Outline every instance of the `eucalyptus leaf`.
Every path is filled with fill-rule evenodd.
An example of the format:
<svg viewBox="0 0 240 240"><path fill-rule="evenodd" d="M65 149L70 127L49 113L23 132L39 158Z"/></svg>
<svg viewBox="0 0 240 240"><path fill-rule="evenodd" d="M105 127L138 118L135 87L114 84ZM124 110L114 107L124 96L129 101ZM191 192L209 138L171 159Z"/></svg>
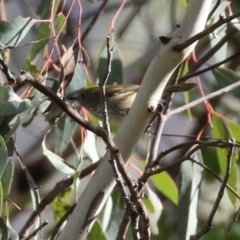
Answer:
<svg viewBox="0 0 240 240"><path fill-rule="evenodd" d="M18 16L11 22L1 21L0 24L0 43L6 46L16 46L28 33L30 29L36 21L36 20L33 19L29 17L25 18Z"/></svg>
<svg viewBox="0 0 240 240"><path fill-rule="evenodd" d="M46 145L45 144L45 138L43 142L42 141L43 153L49 160L58 171L62 173L67 174L73 175L75 172L75 170L67 165L62 158L57 155L51 151L47 149Z"/></svg>
<svg viewBox="0 0 240 240"><path fill-rule="evenodd" d="M16 94L14 92L11 87L0 86L0 116L4 116L15 115L24 111L30 107L31 105L31 101L28 99L22 99Z"/></svg>

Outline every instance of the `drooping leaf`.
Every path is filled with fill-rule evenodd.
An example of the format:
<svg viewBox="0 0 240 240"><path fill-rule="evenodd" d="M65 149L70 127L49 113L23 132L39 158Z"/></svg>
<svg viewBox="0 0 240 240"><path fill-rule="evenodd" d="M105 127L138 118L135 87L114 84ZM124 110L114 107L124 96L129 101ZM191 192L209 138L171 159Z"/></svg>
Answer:
<svg viewBox="0 0 240 240"><path fill-rule="evenodd" d="M89 233L89 238L92 240L107 240L109 239L106 234L103 230L101 224L97 219L94 223L92 228Z"/></svg>
<svg viewBox="0 0 240 240"><path fill-rule="evenodd" d="M226 126L222 121L221 119L213 115L212 120L213 127L212 132L212 136L216 139L230 139L231 137L229 134L229 132ZM219 166L221 176L224 176L226 169L227 164L226 159L227 153L227 149L223 148L217 148L216 151L217 155L217 159L212 159L212 161L217 161Z"/></svg>
<svg viewBox="0 0 240 240"><path fill-rule="evenodd" d="M2 176L7 164L8 154L6 145L4 139L3 140L2 136L0 136L0 180Z"/></svg>
<svg viewBox="0 0 240 240"><path fill-rule="evenodd" d="M36 37L35 41L36 41L33 45L31 51L30 51L28 56L27 57L27 62L30 64L36 57L47 44L49 41L51 36L51 32L50 23L42 23L39 28ZM30 71L29 67L27 70Z"/></svg>
<svg viewBox="0 0 240 240"><path fill-rule="evenodd" d="M73 175L75 172L75 170L67 165L62 158L57 155L51 151L47 149L46 145L45 144L45 137L42 143L43 151L43 153L49 160L58 171L64 173L64 174L68 174Z"/></svg>
<svg viewBox="0 0 240 240"><path fill-rule="evenodd" d="M29 108L25 111L21 113L21 119L23 122L23 127L27 127L34 119L36 115L37 115L39 111L42 112L46 109L46 107L48 104L46 100L48 98L39 91L34 88L33 88L31 92L29 97L31 102L31 107ZM45 85L46 81L44 80L45 81L41 81L41 84Z"/></svg>
<svg viewBox="0 0 240 240"><path fill-rule="evenodd" d="M8 240L9 239L8 236L8 229L5 222L4 221L2 217L0 217L0 222L1 236L1 240Z"/></svg>
<svg viewBox="0 0 240 240"><path fill-rule="evenodd" d="M76 124L76 122L66 115L65 115L61 117L57 123L55 128L56 130L55 135L56 133L55 142L55 152L56 154L61 156L64 151L68 145L69 142L72 137L74 128L75 128Z"/></svg>
<svg viewBox="0 0 240 240"><path fill-rule="evenodd" d="M3 201L4 197L2 185L1 181L0 184L0 218L2 215Z"/></svg>
<svg viewBox="0 0 240 240"><path fill-rule="evenodd" d="M222 139L229 139L234 138L239 141L239 133L240 127L238 124L228 120L223 121L223 120L215 116L214 115L212 119L213 121L213 135L215 138ZM237 162L239 159L238 151L236 150L232 157L231 162L231 168L229 177L227 183L236 191L237 191L239 186L238 175L239 170L237 166ZM220 168L220 174L222 178L225 176L227 168L227 161L228 153L229 149L223 148L216 148L217 158L212 161L217 161ZM234 207L235 206L236 206L238 200L237 199L230 191L227 191L230 199Z"/></svg>
<svg viewBox="0 0 240 240"><path fill-rule="evenodd" d="M202 177L202 168L198 165L190 161L184 161L181 165L181 171L180 169L181 177L181 186L179 199L178 206L178 239L183 240L189 239L190 235L196 232L197 225L198 221L197 214L197 208L199 197L200 184ZM203 162L202 161L201 151L197 151L194 156L195 161Z"/></svg>
<svg viewBox="0 0 240 240"><path fill-rule="evenodd" d="M66 97L74 95L74 93L80 89L86 86L87 76L86 78L86 73L82 64L78 59L78 62L75 67L73 76L71 81L66 90Z"/></svg>
<svg viewBox="0 0 240 240"><path fill-rule="evenodd" d="M61 219L72 204L71 201L71 193L70 189L67 189L65 192L60 195L59 195L54 199L53 203L54 217L57 223L60 219Z"/></svg>
<svg viewBox="0 0 240 240"><path fill-rule="evenodd" d="M123 214L124 204L123 198L117 188L116 190L114 190L111 196L113 205L108 207L111 207L111 215L110 220L108 226L106 230L106 233L109 239L116 239L116 235L117 235L122 218Z"/></svg>
<svg viewBox="0 0 240 240"><path fill-rule="evenodd" d="M31 103L29 99L22 99L16 94L14 92L11 87L0 86L0 116L4 116L15 115L24 111L31 106Z"/></svg>
<svg viewBox="0 0 240 240"><path fill-rule="evenodd" d="M2 175L1 180L3 192L3 193L6 197L8 195L10 191L13 178L14 167L13 160L13 159L9 157L4 171Z"/></svg>
<svg viewBox="0 0 240 240"><path fill-rule="evenodd" d="M151 233L157 235L159 234L158 222L161 216L163 207L162 208L162 204L159 198L155 192L150 188L147 185L144 192L146 195L146 197L142 199L142 200L146 207L149 220Z"/></svg>
<svg viewBox="0 0 240 240"><path fill-rule="evenodd" d="M175 204L177 205L178 197L178 190L175 183L171 177L167 172L162 172L162 173L151 176L151 178L150 178L156 188L170 200Z"/></svg>

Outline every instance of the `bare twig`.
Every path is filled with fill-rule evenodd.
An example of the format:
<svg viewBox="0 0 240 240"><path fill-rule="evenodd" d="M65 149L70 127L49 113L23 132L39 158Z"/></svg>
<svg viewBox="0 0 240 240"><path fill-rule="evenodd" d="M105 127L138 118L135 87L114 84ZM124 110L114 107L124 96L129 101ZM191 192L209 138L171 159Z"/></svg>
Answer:
<svg viewBox="0 0 240 240"><path fill-rule="evenodd" d="M128 210L131 221L132 230L134 239L137 240L139 240L139 231L138 224L139 214L136 206L132 200L131 199L129 194L128 194L126 189L122 180L122 177L119 172L117 167L116 162L114 159L111 159L110 162L112 166L114 173L116 181L120 189L122 196L123 196L126 207L126 210L127 212Z"/></svg>
<svg viewBox="0 0 240 240"><path fill-rule="evenodd" d="M208 167L205 165L191 158L189 160L195 163L200 166L205 170L207 171L215 177L215 180L216 178L219 182L223 183L223 180L214 172ZM240 197L239 195L232 187L227 184L226 187L230 192L232 192L240 201Z"/></svg>
<svg viewBox="0 0 240 240"><path fill-rule="evenodd" d="M240 11L228 17L224 18L224 17L220 15L219 20L211 26L207 28L201 32L197 34L183 42L177 44L173 46L173 51L179 52L186 48L192 44L196 41L197 41L210 33L211 33L219 27L228 22L240 16Z"/></svg>
<svg viewBox="0 0 240 240"><path fill-rule="evenodd" d="M190 240L195 240L199 239L205 234L212 228L212 222L216 212L219 206L221 200L224 194L224 193L227 183L230 174L231 168L231 159L232 159L235 147L235 139L231 139L233 140L229 140L230 145L231 144L227 158L227 162L226 171L223 181L218 193L217 197L207 221L206 226L202 228L199 232L193 235L191 235Z"/></svg>
<svg viewBox="0 0 240 240"><path fill-rule="evenodd" d="M188 79L192 77L197 76L201 74L214 69L229 61L233 60L235 58L240 55L240 51L238 51L238 52L229 57L225 59L224 60L212 65L209 67L202 69L202 70L191 73L183 77L182 76L179 80L179 84L180 82L184 82Z"/></svg>
<svg viewBox="0 0 240 240"><path fill-rule="evenodd" d="M148 171L143 175L140 177L139 182L145 181L151 176L160 173L169 169L176 165L177 165L183 162L183 161L190 160L196 163L204 168L208 171L209 169L205 166L193 160L191 156L196 151L205 147L214 147L227 148L231 147L231 143L228 142L230 141L223 140L219 140L208 142L196 140L192 141L190 141L185 143L179 144L165 151L163 151L159 154L158 158L154 161ZM185 146L186 147L190 147L194 145L197 145L193 148L184 156L171 163L164 166L165 167L160 167L159 163L163 157L176 150L180 149ZM239 200L240 198L240 197L231 187L227 185L228 190L230 190ZM236 147L240 148L240 144L239 143L235 143L235 147ZM221 182L223 181L218 177L215 178ZM158 167L157 169L153 169L154 167ZM214 172L210 171L208 172L212 173Z"/></svg>
<svg viewBox="0 0 240 240"><path fill-rule="evenodd" d="M121 38L128 28L131 24L131 23L134 19L135 17L140 11L144 4L148 2L148 0L142 0L140 1L136 1L132 2L134 6L132 8L132 12L126 17L123 20L122 26L119 29L117 35L118 38Z"/></svg>
<svg viewBox="0 0 240 240"><path fill-rule="evenodd" d="M217 97L230 91L240 86L240 80L230 85L219 90L209 94L196 100L182 106L172 110L168 113L166 117L168 118L175 114L185 111L198 105L210 99Z"/></svg>
<svg viewBox="0 0 240 240"><path fill-rule="evenodd" d="M220 4L221 2L221 0L217 0L216 3L210 12L207 19L209 20L216 10Z"/></svg>
<svg viewBox="0 0 240 240"><path fill-rule="evenodd" d="M33 238L40 230L48 224L47 220L44 220L40 225L39 227L35 229L32 233L28 235L29 236L23 239L24 240L29 240Z"/></svg>
<svg viewBox="0 0 240 240"><path fill-rule="evenodd" d="M162 134L163 124L165 117L163 114L159 113L156 118L156 126L155 131L151 144L149 151L149 155L147 159L147 165L150 164L151 164L152 161L157 157L159 145ZM148 167L146 165L146 167L147 169Z"/></svg>
<svg viewBox="0 0 240 240"><path fill-rule="evenodd" d="M127 231L130 221L130 219L129 212L127 211L125 211L120 225L119 228L117 235L116 240L120 240L125 239L125 238Z"/></svg>
<svg viewBox="0 0 240 240"><path fill-rule="evenodd" d="M78 236L78 239L83 239L83 238L89 230L89 228L91 224L95 219L96 217L96 213L98 209L101 204L104 197L105 193L101 191L99 191L92 200L85 218L83 227L82 227L80 232Z"/></svg>
<svg viewBox="0 0 240 240"><path fill-rule="evenodd" d="M191 67L191 72L194 72L207 62L220 48L231 39L234 35L238 33L239 31L236 27L232 26L231 25L231 29L225 33L227 34L223 36L216 45L212 46L211 47L203 56L199 58L197 62L193 65ZM231 24L230 22L229 24Z"/></svg>
<svg viewBox="0 0 240 240"><path fill-rule="evenodd" d="M67 219L70 216L74 209L76 205L77 204L73 204L65 213L61 218L54 228L51 234L50 240L54 240L56 236L59 232L61 227Z"/></svg>
<svg viewBox="0 0 240 240"><path fill-rule="evenodd" d="M235 216L234 217L228 227L227 232L225 239L229 239L230 233L232 232L234 224L239 218L240 214L240 207L238 202L238 207L237 207Z"/></svg>
<svg viewBox="0 0 240 240"><path fill-rule="evenodd" d="M103 117L103 126L104 128L107 132L110 137L111 135L111 133L108 118L107 100L106 97L106 90L105 88L106 84L111 72L111 65L113 56L114 48L112 47L110 47L110 38L108 35L106 39L107 47L107 64L106 73L103 80L99 83L102 99L102 104L101 108L104 110L102 111Z"/></svg>
<svg viewBox="0 0 240 240"><path fill-rule="evenodd" d="M83 33L81 37L81 41L83 42L90 31L93 27L100 15L103 11L106 6L106 5L108 2L108 0L104 0L101 5L97 11L94 15L92 19Z"/></svg>
<svg viewBox="0 0 240 240"><path fill-rule="evenodd" d="M94 133L98 136L102 138L105 143L110 151L115 153L119 151L118 150L112 140L104 129L100 127L97 127L87 121L71 108L71 106L66 102L59 98L56 94L36 80L34 78L30 73L21 70L21 74L17 76L11 73L1 55L0 53L0 68L6 76L7 80L11 83L29 84L35 88L46 96L50 99L59 107L71 118L79 124L88 130Z"/></svg>

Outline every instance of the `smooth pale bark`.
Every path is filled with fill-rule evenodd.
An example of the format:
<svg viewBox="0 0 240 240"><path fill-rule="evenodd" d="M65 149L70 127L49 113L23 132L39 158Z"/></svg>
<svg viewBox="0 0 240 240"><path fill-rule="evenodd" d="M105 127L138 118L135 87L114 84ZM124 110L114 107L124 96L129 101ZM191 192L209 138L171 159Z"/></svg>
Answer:
<svg viewBox="0 0 240 240"><path fill-rule="evenodd" d="M189 5L179 29L178 27L171 36L171 40L157 52L148 69L145 75L139 91L131 110L123 122L114 139L115 144L120 150L124 160L127 162L136 145L137 142L144 131L152 116L147 110L149 106L156 108L161 95L170 77L179 64L189 55L194 48L196 43L179 53L173 51L174 44L179 43L191 37L204 29L212 1L208 0L190 0ZM83 192L76 207L67 224L58 238L60 240L76 240L85 220L92 199L101 191L105 194L101 205L98 210L98 213L100 211L102 206L111 192L115 184L114 176L110 165L108 161L110 157L109 151L107 152L89 183Z"/></svg>

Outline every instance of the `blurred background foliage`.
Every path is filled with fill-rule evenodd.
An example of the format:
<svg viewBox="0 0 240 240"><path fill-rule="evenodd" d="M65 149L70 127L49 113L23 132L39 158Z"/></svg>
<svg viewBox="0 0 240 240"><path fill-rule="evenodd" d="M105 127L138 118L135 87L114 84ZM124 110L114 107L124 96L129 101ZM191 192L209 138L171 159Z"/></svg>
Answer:
<svg viewBox="0 0 240 240"><path fill-rule="evenodd" d="M12 239L17 239L16 233L22 229L32 211L37 208L40 199L50 194L56 183L69 175L76 176L78 172L95 162L105 153L105 147L101 140L91 133L82 129L72 120L55 107L46 112L50 103L45 96L33 88L18 85L8 86L0 85L0 143L1 173L0 204L2 234L6 237L7 225L12 234ZM1 0L0 5L0 50L12 72L18 73L21 68L27 70L40 81L57 93L61 84L67 84L66 97L85 86L91 86L103 78L106 67L106 37L110 32L112 21L122 1L47 1L41 0L29 1ZM173 166L168 172L154 176L144 190L143 201L147 209L151 227L152 239L186 239L186 233L191 227L191 221L196 222L199 230L205 225L221 184L213 175L203 169L192 169L193 165L185 164ZM108 84L116 83L134 83L139 84L151 60L161 45L159 36L168 36L176 29L182 18L187 7L187 1L167 0L158 1L154 0L142 1L134 0L126 2L118 17L114 27L114 37L111 42L115 48L112 69ZM209 105L202 104L195 108L188 114L180 114L171 118L166 124L159 151L169 148L192 139L200 138L204 140L235 138L239 143L240 139L240 109L239 88L210 101ZM234 19L199 41L194 52L184 63L181 77L209 67L239 52L239 19ZM226 192L214 218L213 229L202 239L239 239L238 200L235 195ZM124 204L117 187L93 227L88 239L115 239L123 213ZM43 232L45 240L52 232L54 227L76 200L88 182L89 176L80 180L74 179L74 183L60 193L41 215L41 219L47 218L49 223ZM240 58L236 55L233 59L200 75L192 76L188 81L201 83L205 95L239 80L239 68ZM204 147L194 156L222 178L225 174L228 149ZM135 151L128 167L133 179L137 178L141 175L148 152L149 135L144 134ZM230 15L240 10L240 2L236 0L215 2L221 2L209 20L207 26L218 20L219 14ZM201 192L195 196L196 206L188 212L189 200L184 201L184 184L192 185L194 181L201 182ZM231 173L228 183L235 191L239 191L239 152L237 149L232 159ZM198 88L187 95L177 94L173 103L173 108L201 96ZM189 146L163 157L163 166L178 159L189 151ZM60 64L64 59L68 60L68 54L74 54L74 61L70 73ZM2 84L6 82L4 74L0 73ZM98 125L98 120L91 116L91 120ZM132 239L130 230L125 239ZM71 84L65 83L66 79L71 79ZM81 113L87 116L86 112Z"/></svg>

